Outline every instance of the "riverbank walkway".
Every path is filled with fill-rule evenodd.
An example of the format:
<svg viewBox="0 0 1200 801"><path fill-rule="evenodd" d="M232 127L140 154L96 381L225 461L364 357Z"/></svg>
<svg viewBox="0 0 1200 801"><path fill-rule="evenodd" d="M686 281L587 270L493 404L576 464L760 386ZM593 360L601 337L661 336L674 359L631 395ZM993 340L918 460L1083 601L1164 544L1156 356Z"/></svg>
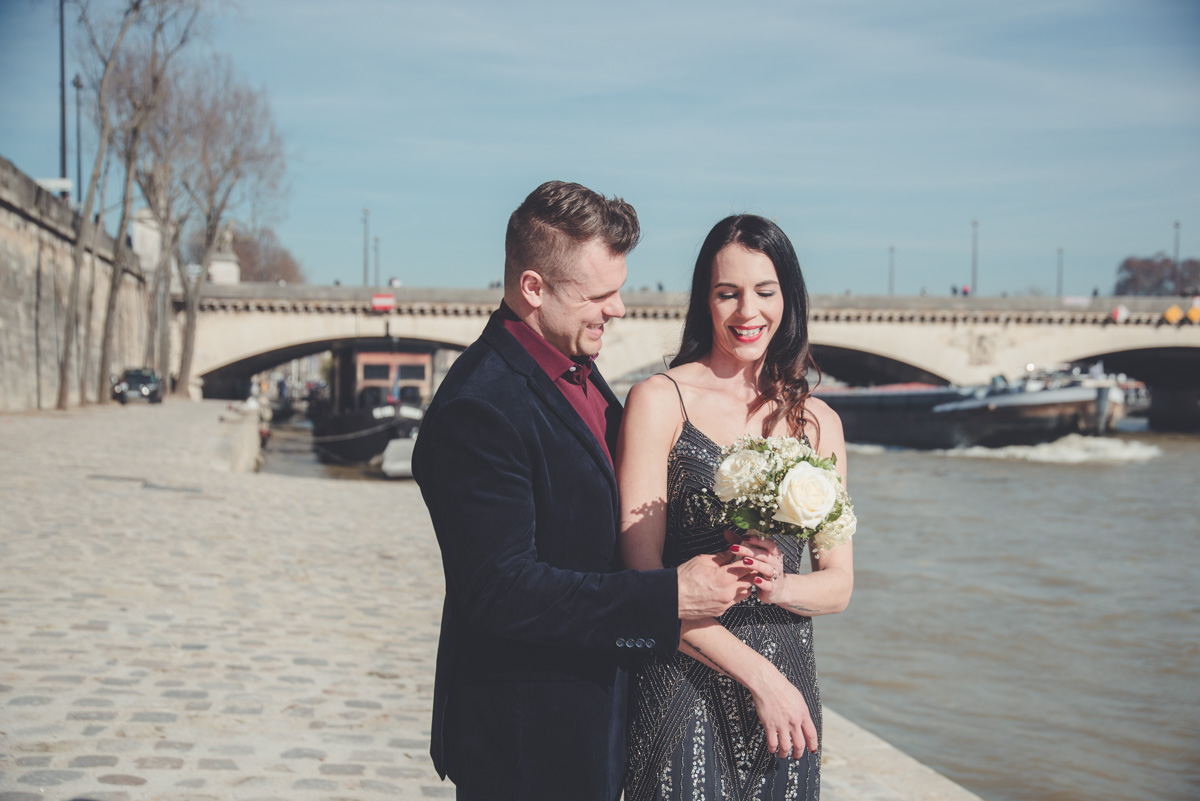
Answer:
<svg viewBox="0 0 1200 801"><path fill-rule="evenodd" d="M267 801L454 798L453 785L438 780L428 755L429 714L443 586L437 547L417 487L410 481L340 481L233 472L254 426L218 402L168 401L160 405L104 406L64 412L0 415L0 769L0 801ZM971 794L827 710L823 799L827 801L971 801Z"/></svg>

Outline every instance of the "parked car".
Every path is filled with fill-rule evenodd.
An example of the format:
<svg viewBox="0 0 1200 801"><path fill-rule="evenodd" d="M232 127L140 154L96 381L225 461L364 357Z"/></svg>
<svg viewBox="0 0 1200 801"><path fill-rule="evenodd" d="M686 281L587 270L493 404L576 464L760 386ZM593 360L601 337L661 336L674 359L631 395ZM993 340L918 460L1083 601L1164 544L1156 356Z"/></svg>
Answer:
<svg viewBox="0 0 1200 801"><path fill-rule="evenodd" d="M113 398L124 404L133 399L144 399L152 403L158 403L162 401L162 385L153 370L146 368L126 370L113 386Z"/></svg>

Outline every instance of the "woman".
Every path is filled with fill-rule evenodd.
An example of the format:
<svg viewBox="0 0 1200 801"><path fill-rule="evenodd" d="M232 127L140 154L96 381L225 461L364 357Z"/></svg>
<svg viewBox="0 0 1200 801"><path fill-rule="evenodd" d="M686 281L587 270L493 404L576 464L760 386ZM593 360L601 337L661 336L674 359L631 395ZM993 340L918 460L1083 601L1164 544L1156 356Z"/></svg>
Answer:
<svg viewBox="0 0 1200 801"><path fill-rule="evenodd" d="M622 510L621 552L628 567L644 570L675 566L696 554L729 550L757 570L755 593L718 619L683 622L679 652L645 664L638 674L630 720L625 795L627 801L651 799L818 799L820 707L812 645L812 616L840 612L849 602L854 577L850 543L812 557L813 572L800 574L803 544L791 538L776 542L728 535L713 504L712 486L721 448L744 434L803 437L823 456L835 455L844 480L846 457L840 419L824 403L810 396L806 373L813 365L807 331L807 295L797 258L787 236L773 223L755 215L738 215L720 221L708 235L697 259L681 348L668 371L636 385L629 395L620 435L617 464Z"/></svg>

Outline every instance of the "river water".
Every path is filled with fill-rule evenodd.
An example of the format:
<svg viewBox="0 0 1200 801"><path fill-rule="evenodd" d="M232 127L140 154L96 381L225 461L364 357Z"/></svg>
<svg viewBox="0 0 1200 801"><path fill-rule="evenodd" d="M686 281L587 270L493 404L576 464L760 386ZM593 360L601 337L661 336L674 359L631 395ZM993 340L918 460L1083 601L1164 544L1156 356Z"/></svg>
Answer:
<svg viewBox="0 0 1200 801"><path fill-rule="evenodd" d="M816 643L823 698L831 707L989 801L1180 800L1200 797L1200 437L1133 432L1105 439L1073 437L1037 447L934 453L850 446L849 486L861 524L855 539L856 586L847 612L816 620ZM302 430L289 439L272 437L266 470L336 478L370 478L372 473L319 465L303 448Z"/></svg>
<svg viewBox="0 0 1200 801"><path fill-rule="evenodd" d="M1200 438L1141 432L1106 439L1074 437L1035 447L936 453L851 447L848 483L861 524L855 539L856 588L847 612L817 620L815 639L825 703L990 801L1104 799L1200 799Z"/></svg>

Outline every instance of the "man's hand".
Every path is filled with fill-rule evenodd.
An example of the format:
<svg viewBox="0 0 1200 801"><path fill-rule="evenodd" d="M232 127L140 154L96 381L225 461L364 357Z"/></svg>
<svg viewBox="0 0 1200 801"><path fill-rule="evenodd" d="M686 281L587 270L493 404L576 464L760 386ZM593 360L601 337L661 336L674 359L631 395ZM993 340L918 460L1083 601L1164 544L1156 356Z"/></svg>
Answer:
<svg viewBox="0 0 1200 801"><path fill-rule="evenodd" d="M754 576L761 572L755 567L749 566L728 551L717 554L696 556L678 568L678 606L680 619L695 619L718 616L735 603L749 596Z"/></svg>

